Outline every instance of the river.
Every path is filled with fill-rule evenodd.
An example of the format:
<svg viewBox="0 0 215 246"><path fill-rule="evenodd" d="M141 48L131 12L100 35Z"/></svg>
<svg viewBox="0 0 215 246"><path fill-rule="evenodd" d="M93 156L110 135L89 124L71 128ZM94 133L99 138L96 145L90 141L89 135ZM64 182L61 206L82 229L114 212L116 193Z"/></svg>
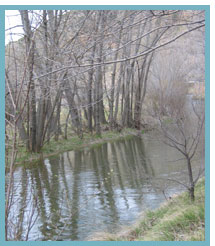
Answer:
<svg viewBox="0 0 215 246"><path fill-rule="evenodd" d="M149 135L145 134L142 138L136 137L129 139L106 143L96 147L86 148L82 150L66 152L57 156L41 160L37 163L27 167L18 167L15 172L14 177L14 204L11 208L10 219L14 224L18 225L20 240L25 240L28 234L28 240L53 240L64 241L78 240L85 241L96 232L102 231L111 232L116 232L122 226L134 223L142 211L149 209L154 209L158 207L169 197L184 190L184 186L179 186L176 182L166 181L166 178L176 179L187 183L187 167L180 153L154 138ZM195 157L193 164L196 171L198 171L199 164L204 161L200 154Z"/></svg>

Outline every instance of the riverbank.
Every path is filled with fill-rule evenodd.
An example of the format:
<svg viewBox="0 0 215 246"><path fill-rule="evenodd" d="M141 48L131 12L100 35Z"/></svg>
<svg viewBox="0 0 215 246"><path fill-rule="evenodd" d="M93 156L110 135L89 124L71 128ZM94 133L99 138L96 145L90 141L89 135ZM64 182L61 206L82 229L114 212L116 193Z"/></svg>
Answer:
<svg viewBox="0 0 215 246"><path fill-rule="evenodd" d="M33 153L27 152L25 146L18 146L17 156L16 161L16 165L20 165L25 164L29 162L35 162L41 159L41 158L45 158L57 155L64 152L69 151L81 149L88 147L89 148L94 147L100 145L104 143L118 140L126 138L127 139L131 137L135 136L139 134L139 131L138 131L134 129L126 128L121 131L122 132L112 131L105 131L103 132L101 138L96 135L89 134L84 134L84 135L83 139L81 139L75 135L72 135L68 136L68 139L58 139L60 140L56 141L53 139L50 140L50 142L45 144L40 153Z"/></svg>
<svg viewBox="0 0 215 246"><path fill-rule="evenodd" d="M127 228L123 228L120 232L116 234L100 233L93 236L94 237L89 240L94 241L205 241L205 208L204 204L205 200L205 180L201 179L196 186L195 195L195 201L191 203L188 193L186 192L174 197L164 204L158 209L154 211L149 211L142 215L140 219L133 225Z"/></svg>

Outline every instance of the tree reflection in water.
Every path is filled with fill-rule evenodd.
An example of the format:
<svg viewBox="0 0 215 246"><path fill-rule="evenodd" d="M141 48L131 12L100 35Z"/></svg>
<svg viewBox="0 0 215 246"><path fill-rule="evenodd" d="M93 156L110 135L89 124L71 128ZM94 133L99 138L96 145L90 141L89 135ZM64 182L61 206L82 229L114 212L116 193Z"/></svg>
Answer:
<svg viewBox="0 0 215 246"><path fill-rule="evenodd" d="M26 168L18 167L15 173L16 178L14 184L17 188L14 193L21 198L13 205L14 211L19 211L18 223L20 237L16 240L23 240L24 232L23 228L27 226L26 214L29 209L28 200L36 200L35 214L38 213L38 218L29 234L29 240L85 240L93 233L100 231L116 231L119 225L132 223L143 209L153 208L157 207L164 199L162 192L154 188L151 181L158 176L167 175L174 173L178 176L179 171L184 168L183 163L179 163L173 168L172 166L164 167L166 150L167 146L138 138L133 138L128 140L122 140L111 143L106 143L100 146L79 151L71 151L49 159L42 160L36 165ZM180 189L172 184L172 192L176 192ZM172 150L168 148L168 155L170 155ZM157 159L155 153L157 153L159 160ZM174 157L176 153L172 153Z"/></svg>

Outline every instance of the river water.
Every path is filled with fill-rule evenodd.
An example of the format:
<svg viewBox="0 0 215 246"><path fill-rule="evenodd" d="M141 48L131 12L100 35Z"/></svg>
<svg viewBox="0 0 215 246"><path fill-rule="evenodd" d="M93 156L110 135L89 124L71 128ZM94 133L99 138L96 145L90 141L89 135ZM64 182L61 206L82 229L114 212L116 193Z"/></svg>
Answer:
<svg viewBox="0 0 215 246"><path fill-rule="evenodd" d="M188 182L186 164L179 153L156 139L145 134L142 139L138 137L103 144L97 147L87 148L83 150L66 152L57 156L45 159L29 167L20 167L16 169L14 177L14 204L11 209L10 219L17 225L19 230L20 240L25 240L28 233L28 240L80 240L84 241L91 237L95 232L103 231L110 232L116 232L122 226L134 223L142 211L159 207L165 200L165 196L168 197L185 189L183 186L179 186L176 182L166 181L166 178L176 179L184 182ZM193 163L196 171L203 160L202 152L195 159ZM29 224L33 228L28 228Z"/></svg>

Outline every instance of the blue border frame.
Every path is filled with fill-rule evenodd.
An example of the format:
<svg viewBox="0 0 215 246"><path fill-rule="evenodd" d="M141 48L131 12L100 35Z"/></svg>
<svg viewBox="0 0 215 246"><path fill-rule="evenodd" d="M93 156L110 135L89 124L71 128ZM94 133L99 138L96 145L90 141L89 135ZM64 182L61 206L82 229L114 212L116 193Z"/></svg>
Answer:
<svg viewBox="0 0 215 246"><path fill-rule="evenodd" d="M0 5L0 52L1 56L0 63L0 164L0 175L1 173L0 183L0 246L5 246L9 245L13 246L26 245L32 246L37 245L41 246L45 244L48 245L71 245L84 246L82 245L93 246L107 245L111 246L115 245L119 246L130 245L138 246L142 245L151 246L168 246L166 245L175 246L210 246L210 5L82 5L16 5L12 6L8 5ZM5 98L4 65L5 44L4 37L5 39L4 10L20 10L22 9L27 9L31 10L40 9L54 9L89 10L105 10L109 9L114 10L138 10L142 9L149 10L175 9L180 10L205 10L205 18L206 22L205 35L206 40L205 51L205 79L206 83L205 100L205 110L206 114L205 123L205 159L206 169L205 173L206 179L205 178L206 189L205 193L206 197L205 202L205 224L206 228L205 233L205 241L187 242L189 241L181 242L177 241L169 242L153 241L144 242L140 241L134 242L124 242L118 241L110 242L104 241L100 242L74 241L64 241L59 242L55 241L51 242L35 241L29 241L25 242L17 241L16 242L10 241L5 241L4 213L5 203L5 196L4 192L5 182L4 176L5 170L4 166L5 156L4 152L5 148L4 133L5 135L5 121L4 117L5 109Z"/></svg>

